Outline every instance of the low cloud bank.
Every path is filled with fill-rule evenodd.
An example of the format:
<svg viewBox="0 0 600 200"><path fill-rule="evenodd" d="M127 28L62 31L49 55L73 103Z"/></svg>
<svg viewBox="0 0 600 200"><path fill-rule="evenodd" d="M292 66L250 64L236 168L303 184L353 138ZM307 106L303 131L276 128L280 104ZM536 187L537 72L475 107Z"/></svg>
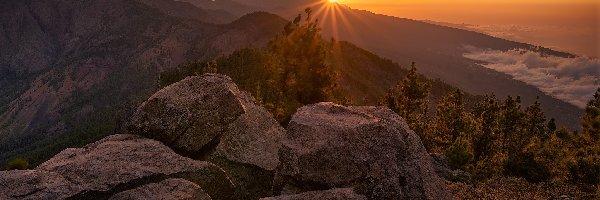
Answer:
<svg viewBox="0 0 600 200"><path fill-rule="evenodd" d="M600 59L594 59L585 57L567 58L541 55L540 53L527 50L518 49L507 51L483 50L471 47L467 47L470 53L465 53L463 56L470 59L486 62L482 66L510 75L516 80L522 81L528 84L539 88L542 92L582 108L584 108L595 92L600 85Z"/></svg>

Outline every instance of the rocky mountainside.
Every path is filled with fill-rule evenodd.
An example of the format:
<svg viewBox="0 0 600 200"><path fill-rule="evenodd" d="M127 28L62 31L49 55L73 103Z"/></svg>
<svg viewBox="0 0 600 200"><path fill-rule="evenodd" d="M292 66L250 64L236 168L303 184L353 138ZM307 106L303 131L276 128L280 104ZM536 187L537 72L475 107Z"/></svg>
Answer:
<svg viewBox="0 0 600 200"><path fill-rule="evenodd" d="M111 133L122 132L126 121L140 103L158 89L157 82L161 71L174 68L183 63L198 60L211 59L244 47L261 47L282 30L287 21L278 16L265 13L255 13L244 16L230 23L220 24L231 19L223 11L197 8L186 3L166 0L113 0L106 2L87 1L75 4L58 1L29 1L3 1L1 22L5 28L0 41L5 48L0 55L0 156L0 166L17 157L24 157L36 166L67 147L81 146L104 137ZM341 74L340 84L357 105L375 105L384 93L407 73L394 63L346 42L341 42L332 58ZM17 18L25 25L18 26L12 22Z"/></svg>
<svg viewBox="0 0 600 200"><path fill-rule="evenodd" d="M419 71L431 79L440 79L444 82L457 87L469 93L476 95L494 94L502 99L508 96L521 96L524 105L531 105L538 96L545 113L551 118L556 118L559 125L565 126L575 130L580 128L582 109L546 94L539 89L520 81L514 80L511 76L481 66L479 61L472 60L462 55L470 51L467 46L485 49L504 51L515 49L528 49L542 52L546 55L552 55L562 57L573 57L573 55L527 44L501 39L475 32L433 24L415 20L377 14L361 10L353 9L343 5L334 5L318 0L293 0L287 1L257 0L247 1L237 0L236 2L254 9L276 13L292 20L307 7L311 7L314 12L315 17L319 18L324 35L344 41L348 41L360 47L406 66L413 62L417 62ZM227 11L226 5L216 3L210 5ZM229 0L230 5L235 0Z"/></svg>
<svg viewBox="0 0 600 200"><path fill-rule="evenodd" d="M213 58L244 47L263 45L282 29L285 21L277 16L264 13L253 13L228 24L220 24L231 20L231 15L223 11L204 10L185 3L162 0L120 0L69 2L54 0L47 1L31 0L21 1L10 0L0 2L0 47L0 101L0 164L17 155L28 153L31 160L46 160L49 152L57 152L69 146L80 145L93 141L119 130L127 116L133 112L133 108L155 91L160 72L191 60Z"/></svg>
<svg viewBox="0 0 600 200"><path fill-rule="evenodd" d="M453 199L443 181L434 171L433 160L426 151L419 138L406 124L403 119L387 108L375 107L346 107L330 103L320 103L303 107L293 117L287 130L283 129L264 108L254 104L254 98L238 89L229 77L216 74L207 74L197 77L189 77L158 92L140 106L130 122L129 134L112 135L81 148L67 149L32 170L0 171L0 198L5 199L253 199L433 199Z"/></svg>

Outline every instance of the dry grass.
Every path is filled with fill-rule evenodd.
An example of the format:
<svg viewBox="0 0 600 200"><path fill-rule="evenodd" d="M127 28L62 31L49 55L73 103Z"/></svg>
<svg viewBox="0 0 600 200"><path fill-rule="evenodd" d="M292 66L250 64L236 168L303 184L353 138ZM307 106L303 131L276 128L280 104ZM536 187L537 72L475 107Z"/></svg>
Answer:
<svg viewBox="0 0 600 200"><path fill-rule="evenodd" d="M541 199L545 200L552 199L565 195L577 199L588 200L599 200L600 198L599 194L600 188L598 187L592 188L590 187L586 188L570 184L543 183L535 184L529 183L524 179L508 177L504 177L500 178L492 179L477 185L472 185L461 183L452 183L448 182L448 187L454 195L456 199L488 199L492 200L509 199L521 199L525 200L536 199Z"/></svg>

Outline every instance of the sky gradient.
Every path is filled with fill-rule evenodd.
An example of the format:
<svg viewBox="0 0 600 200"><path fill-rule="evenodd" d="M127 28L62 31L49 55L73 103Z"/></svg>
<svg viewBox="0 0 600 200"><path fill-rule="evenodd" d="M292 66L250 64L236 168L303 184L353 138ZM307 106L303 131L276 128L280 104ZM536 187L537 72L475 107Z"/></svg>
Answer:
<svg viewBox="0 0 600 200"><path fill-rule="evenodd" d="M397 0L337 0L353 8L367 10L377 13L420 20L428 20L461 24L469 24L471 28L493 35L513 40L541 45L586 56L600 57L599 47L600 43L599 33L600 25L600 1L596 0L471 0L409 0L405 1Z"/></svg>

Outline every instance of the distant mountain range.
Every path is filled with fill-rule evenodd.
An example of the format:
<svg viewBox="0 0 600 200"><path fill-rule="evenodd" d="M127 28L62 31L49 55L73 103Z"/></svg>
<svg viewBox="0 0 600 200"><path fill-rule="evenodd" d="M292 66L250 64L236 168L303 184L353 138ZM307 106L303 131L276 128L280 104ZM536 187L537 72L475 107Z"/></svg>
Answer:
<svg viewBox="0 0 600 200"><path fill-rule="evenodd" d="M503 40L477 33L411 20L380 15L339 6L335 8L340 15L327 18L314 1L236 0L100 0L78 1L42 0L6 0L0 2L0 106L0 164L17 156L23 156L35 161L41 161L67 147L78 146L97 140L109 134L118 133L137 105L158 89L157 81L160 72L194 60L211 59L245 47L261 47L281 31L287 22L284 18L295 16L309 4L321 20L325 34L354 44L344 43L341 59L349 59L348 64L356 67L345 75L344 83L358 89L351 95L355 100L365 96L364 104L374 104L379 96L400 79L405 70L367 51L389 58L405 67L415 60L420 72L431 78L435 78L473 94L520 95L528 106L538 95L548 116L556 118L560 124L576 129L579 125L581 109L542 93L536 88L512 79L507 75L482 67L475 61L463 57L464 45L501 50L517 48L534 48L530 45ZM571 55L544 49L547 53L559 56ZM359 80L358 74L365 74L364 80ZM261 12L253 13L262 10L272 12L278 15ZM332 29L334 21L338 29Z"/></svg>
<svg viewBox="0 0 600 200"><path fill-rule="evenodd" d="M432 79L439 79L475 95L494 94L500 98L504 98L509 95L516 96L521 96L524 106L532 104L538 96L544 111L550 118L556 118L560 125L579 130L583 110L573 105L546 94L535 87L514 79L509 75L483 67L481 62L464 57L464 53L469 53L469 47L503 51L514 49L525 49L559 57L574 57L574 55L528 44L501 39L472 31L455 28L441 24L435 24L415 20L377 14L368 11L353 9L340 4L334 5L318 0L291 0L287 1L257 0L248 1L236 0L215 1L207 0L183 0L199 5L203 2L211 2L212 9L227 9L225 2L229 4L237 3L253 10L247 12L262 10L275 13L291 19L308 7L315 11L315 17L319 18L325 35L344 41L348 41L360 47L399 63L403 66L408 66L412 61L416 62L420 72Z"/></svg>

